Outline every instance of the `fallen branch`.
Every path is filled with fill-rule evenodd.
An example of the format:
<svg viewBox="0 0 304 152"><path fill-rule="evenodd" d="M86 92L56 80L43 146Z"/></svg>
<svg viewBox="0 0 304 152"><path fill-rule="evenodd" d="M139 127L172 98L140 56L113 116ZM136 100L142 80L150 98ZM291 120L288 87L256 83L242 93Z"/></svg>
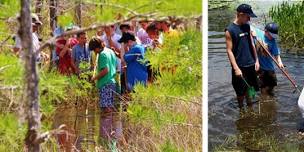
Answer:
<svg viewBox="0 0 304 152"><path fill-rule="evenodd" d="M0 90L7 90L16 89L20 87L18 86L0 86Z"/></svg>
<svg viewBox="0 0 304 152"><path fill-rule="evenodd" d="M13 35L9 35L7 38L0 43L0 47L2 47L12 36Z"/></svg>
<svg viewBox="0 0 304 152"><path fill-rule="evenodd" d="M98 29L99 28L112 25L115 24L124 23L122 22L127 22L137 17L149 17L154 15L152 14L153 15L149 14L145 14L143 15L139 15L133 16L127 19L117 20L119 21L114 22L110 22L97 25L92 25L89 27L83 28L76 30L68 31L63 33L61 36L68 36L76 34L82 32L84 32ZM55 37L53 37L48 40L43 44L41 46L36 52L36 56L37 55L45 48L54 43L55 43L55 41L59 36Z"/></svg>
<svg viewBox="0 0 304 152"><path fill-rule="evenodd" d="M64 128L67 126L64 124L63 124L61 125L56 129L49 131L45 132L41 134L36 138L34 142L35 144L39 144L44 142L46 141L52 136L64 133L66 133L68 132L63 129Z"/></svg>

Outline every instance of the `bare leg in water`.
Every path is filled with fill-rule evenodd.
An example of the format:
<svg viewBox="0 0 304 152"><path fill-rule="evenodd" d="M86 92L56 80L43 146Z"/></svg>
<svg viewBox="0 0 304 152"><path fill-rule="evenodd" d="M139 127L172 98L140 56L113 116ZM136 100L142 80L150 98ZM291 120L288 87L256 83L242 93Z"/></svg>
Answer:
<svg viewBox="0 0 304 152"><path fill-rule="evenodd" d="M245 97L246 96L237 96L238 105L241 110L244 106L243 102Z"/></svg>

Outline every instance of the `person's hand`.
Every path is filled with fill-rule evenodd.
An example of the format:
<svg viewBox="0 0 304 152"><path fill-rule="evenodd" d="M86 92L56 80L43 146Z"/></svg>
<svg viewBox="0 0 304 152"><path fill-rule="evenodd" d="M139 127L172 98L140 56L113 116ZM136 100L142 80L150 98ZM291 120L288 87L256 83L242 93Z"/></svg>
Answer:
<svg viewBox="0 0 304 152"><path fill-rule="evenodd" d="M77 68L76 67L75 74L78 75L80 74L80 70Z"/></svg>
<svg viewBox="0 0 304 152"><path fill-rule="evenodd" d="M96 78L97 80L96 76L92 76L91 81L91 82L95 82Z"/></svg>
<svg viewBox="0 0 304 152"><path fill-rule="evenodd" d="M242 72L239 68L235 70L235 75L239 77L242 77Z"/></svg>
<svg viewBox="0 0 304 152"><path fill-rule="evenodd" d="M255 66L255 71L258 71L260 69L260 65L258 61L256 61Z"/></svg>
<svg viewBox="0 0 304 152"><path fill-rule="evenodd" d="M108 41L111 41L112 40L111 35L106 35Z"/></svg>
<svg viewBox="0 0 304 152"><path fill-rule="evenodd" d="M279 68L283 69L284 67L283 63L281 62L278 63Z"/></svg>

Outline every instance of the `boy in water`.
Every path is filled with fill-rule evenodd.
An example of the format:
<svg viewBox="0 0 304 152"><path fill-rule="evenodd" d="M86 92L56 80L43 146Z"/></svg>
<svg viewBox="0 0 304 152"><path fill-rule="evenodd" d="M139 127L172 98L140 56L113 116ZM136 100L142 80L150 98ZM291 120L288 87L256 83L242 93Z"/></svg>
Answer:
<svg viewBox="0 0 304 152"><path fill-rule="evenodd" d="M278 85L277 84L277 80L275 72L274 64L272 58L266 53L264 49L265 47L269 53L273 56L278 63L280 68L284 68L283 64L280 57L280 51L278 47L276 39L278 38L278 25L275 23L268 23L265 27L264 31L260 30L261 29L253 28L251 27L253 32L252 33L256 41L255 42L259 60L260 65L260 69L258 72L261 84L260 83L261 92L262 94L266 94L273 95L273 88ZM262 46L260 46L264 44L264 48Z"/></svg>

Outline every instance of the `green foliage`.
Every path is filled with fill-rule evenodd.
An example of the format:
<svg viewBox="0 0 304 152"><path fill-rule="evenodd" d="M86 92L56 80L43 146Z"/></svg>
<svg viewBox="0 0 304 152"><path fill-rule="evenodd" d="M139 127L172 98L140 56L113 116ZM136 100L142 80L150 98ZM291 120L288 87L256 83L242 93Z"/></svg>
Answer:
<svg viewBox="0 0 304 152"><path fill-rule="evenodd" d="M128 108L128 112L133 120L136 122L141 122L150 126L157 131L168 124L173 123L184 123L188 122L186 114L177 112L176 109L169 109L171 105L177 104L176 100L185 100L184 102L190 101L195 97L201 97L202 81L201 61L202 53L202 39L200 31L190 30L177 36L170 36L166 35L164 43L160 51L156 52L152 50L148 50L146 56L152 66L155 70L159 68L160 75L155 82L146 87L142 85L135 85L135 93L132 93L132 101ZM172 69L176 70L172 74Z"/></svg>
<svg viewBox="0 0 304 152"><path fill-rule="evenodd" d="M304 14L304 1L296 3L292 3L284 2L283 3L277 6L272 7L270 11L269 10L269 14L274 21L279 24L280 29L279 33L282 41L284 45L289 48L294 47L303 49L304 48L304 44L302 43L304 39L304 22L303 18Z"/></svg>
<svg viewBox="0 0 304 152"><path fill-rule="evenodd" d="M161 146L161 151L164 152L178 152L179 151L177 147L168 140Z"/></svg>
<svg viewBox="0 0 304 152"><path fill-rule="evenodd" d="M165 38L164 45L159 52L148 51L147 57L151 64L154 70L160 69L160 73L161 77L158 78L156 84L147 89L157 89L154 91L150 91L163 96L175 96L189 98L201 95L202 79L202 69L201 64L202 50L202 46L201 39L202 41L201 33L198 31L191 30L184 33L179 37L170 37ZM175 69L175 73L173 75L171 71ZM167 70L161 70L165 68ZM140 90L136 92L141 92Z"/></svg>
<svg viewBox="0 0 304 152"><path fill-rule="evenodd" d="M0 54L0 68L2 68L4 69L0 71L0 83L4 85L16 85L16 86L20 85L22 81L23 67L21 67L21 60L12 55L6 54L8 55Z"/></svg>
<svg viewBox="0 0 304 152"><path fill-rule="evenodd" d="M181 15L187 16L192 15L200 15L202 11L202 1L192 0L188 1L180 0L143 0L139 1L119 0L113 0L109 2L110 4L119 5L123 7L125 7L124 8L112 6L105 5L101 7L95 7L91 9L93 11L88 12L88 16L93 18L97 21L102 22L111 21L117 17L120 14L125 16L126 14L135 15L131 13L126 9L127 8L135 11L138 13L145 14L143 13L157 12L158 17L159 16L168 16L172 15L176 16ZM93 0L86 0L85 3L94 4L101 4L97 2L99 1Z"/></svg>
<svg viewBox="0 0 304 152"><path fill-rule="evenodd" d="M1 10L6 10L4 11L0 11L0 16L6 18L13 17L11 16L16 16L16 15L20 10L20 1L14 0L1 0L0 2L0 6Z"/></svg>
<svg viewBox="0 0 304 152"><path fill-rule="evenodd" d="M74 20L72 12L67 12L59 16L58 17L58 25L62 27L64 27L68 26L72 23L73 25L74 21L72 20Z"/></svg>
<svg viewBox="0 0 304 152"><path fill-rule="evenodd" d="M0 17L4 19L12 17L12 18L16 17L17 14L20 10L20 1L16 0L0 0ZM5 22L3 21L5 20L1 20L0 25L0 40L5 39L10 34L6 31L10 28L10 25Z"/></svg>
<svg viewBox="0 0 304 152"><path fill-rule="evenodd" d="M17 117L15 115L11 114L1 114L0 117L0 151L22 151L23 147L23 140L25 137L26 129L25 125L21 125L18 121Z"/></svg>

